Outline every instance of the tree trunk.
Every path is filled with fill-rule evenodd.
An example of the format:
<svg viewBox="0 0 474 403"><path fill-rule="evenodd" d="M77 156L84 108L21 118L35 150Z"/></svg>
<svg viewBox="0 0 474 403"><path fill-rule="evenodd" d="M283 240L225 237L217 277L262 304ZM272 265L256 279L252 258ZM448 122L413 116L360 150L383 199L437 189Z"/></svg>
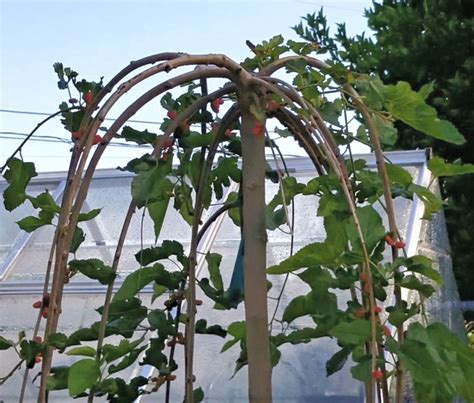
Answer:
<svg viewBox="0 0 474 403"><path fill-rule="evenodd" d="M243 174L242 184L243 188L243 206L244 268L244 282L246 329L246 343L248 360L249 402L263 402L267 403L272 402L270 345L269 340L267 298L266 267L266 247L267 239L265 221L265 136L264 130L259 134L251 133L257 121L250 112L250 106L252 90L246 86L240 93L242 151L243 162L242 166Z"/></svg>

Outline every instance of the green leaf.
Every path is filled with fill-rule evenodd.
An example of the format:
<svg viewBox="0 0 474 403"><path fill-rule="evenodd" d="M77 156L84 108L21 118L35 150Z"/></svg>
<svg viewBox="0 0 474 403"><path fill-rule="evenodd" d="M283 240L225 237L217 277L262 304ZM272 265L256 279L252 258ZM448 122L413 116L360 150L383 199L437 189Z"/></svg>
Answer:
<svg viewBox="0 0 474 403"><path fill-rule="evenodd" d="M27 368L33 368L35 361L35 357L42 351L42 346L36 342L31 340L23 339L20 343L20 357L25 359Z"/></svg>
<svg viewBox="0 0 474 403"><path fill-rule="evenodd" d="M155 133L151 133L147 130L141 131L134 129L129 126L124 126L121 134L117 134L116 137L124 139L129 142L133 142L140 145L151 144L149 145L155 146L158 137Z"/></svg>
<svg viewBox="0 0 474 403"><path fill-rule="evenodd" d="M345 347L344 347L333 355L326 363L326 372L327 376L329 376L342 369L348 358L352 350L351 348Z"/></svg>
<svg viewBox="0 0 474 403"><path fill-rule="evenodd" d="M267 229L274 230L287 221L286 213L284 207L277 210L274 210L279 206L288 206L295 195L302 193L306 186L303 184L297 182L296 178L289 176L282 180L280 188L278 192L270 202L266 208L265 215L266 225Z"/></svg>
<svg viewBox="0 0 474 403"><path fill-rule="evenodd" d="M474 173L474 164L468 164L446 163L441 157L434 157L428 161L427 165L432 174L439 177L444 176L453 176L457 175L470 174Z"/></svg>
<svg viewBox="0 0 474 403"><path fill-rule="evenodd" d="M138 269L127 276L119 289L115 294L112 301L124 300L135 296L140 290L153 281L166 286L170 289L178 289L182 276L182 272L176 272L172 273L167 271L161 264L155 264L155 265Z"/></svg>
<svg viewBox="0 0 474 403"><path fill-rule="evenodd" d="M341 127L339 120L342 111L343 105L342 99L339 98L332 102L325 102L319 106L318 111L321 115L324 120L329 123L333 125Z"/></svg>
<svg viewBox="0 0 474 403"><path fill-rule="evenodd" d="M164 340L170 335L176 335L176 329L174 320L168 312L168 314L164 311L159 309L151 310L148 316L148 321L150 324L152 330L158 330L158 335L160 340Z"/></svg>
<svg viewBox="0 0 474 403"><path fill-rule="evenodd" d="M223 196L223 188L230 186L230 179L237 183L241 183L241 176L242 174L240 169L238 166L238 157L221 157L218 159L217 166L211 171L212 179L212 183L217 199L221 199Z"/></svg>
<svg viewBox="0 0 474 403"><path fill-rule="evenodd" d="M167 259L171 256L175 255L179 258L184 256L184 249L181 243L177 241L164 240L161 245L162 246L156 247L146 248L135 254L135 257L138 262L143 265L147 265L156 261L161 260Z"/></svg>
<svg viewBox="0 0 474 403"><path fill-rule="evenodd" d="M420 95L425 101L430 94L431 94L434 88L434 81L432 81L428 83L423 85L418 92L419 96Z"/></svg>
<svg viewBox="0 0 474 403"><path fill-rule="evenodd" d="M319 265L331 267L337 266L340 255L335 249L334 246L328 243L313 243L302 248L292 256L283 261L279 264L266 269L268 274L285 274L301 268Z"/></svg>
<svg viewBox="0 0 474 403"><path fill-rule="evenodd" d="M96 208L98 209L94 209L86 213L80 213L79 217L78 218L78 222L91 220L92 219L99 215L101 211L101 208Z"/></svg>
<svg viewBox="0 0 474 403"><path fill-rule="evenodd" d="M158 369L160 375L167 375L171 373L171 369L168 365L168 360L166 355L162 351L164 348L164 341L156 338L152 338L149 343L149 347L145 354L141 364L147 364L152 366Z"/></svg>
<svg viewBox="0 0 474 403"><path fill-rule="evenodd" d="M55 202L48 190L35 197L27 196L26 197L32 204L35 209L39 209L44 210L49 212L58 213L60 212L60 208Z"/></svg>
<svg viewBox="0 0 474 403"><path fill-rule="evenodd" d="M361 319L357 319L351 322L342 322L338 324L329 331L329 334L337 339L339 344L343 346L356 346L362 344L367 341L371 339L371 326L370 321Z"/></svg>
<svg viewBox="0 0 474 403"><path fill-rule="evenodd" d="M56 348L60 351L58 352L63 352L65 348L75 343L70 344L68 338L65 334L61 333L54 333L47 336L46 341L47 344Z"/></svg>
<svg viewBox="0 0 474 403"><path fill-rule="evenodd" d="M333 282L333 278L329 271L320 267L316 266L310 268L299 274L297 274L299 278L305 282L311 287L312 291L315 291L319 293L327 293Z"/></svg>
<svg viewBox="0 0 474 403"><path fill-rule="evenodd" d="M227 331L223 329L220 325L213 325L208 327L207 325L207 321L205 319L201 319L196 322L195 326L195 330L196 334L210 334L225 338L227 334Z"/></svg>
<svg viewBox="0 0 474 403"><path fill-rule="evenodd" d="M105 344L102 349L103 356L107 363L109 363L129 353L135 349L144 339L142 336L141 338L131 342L127 339L122 339L118 346L113 345L109 344Z"/></svg>
<svg viewBox="0 0 474 403"><path fill-rule="evenodd" d="M410 173L405 169L401 166L389 163L386 163L385 165L389 178L392 183L399 184L407 188L412 182L412 177Z"/></svg>
<svg viewBox="0 0 474 403"><path fill-rule="evenodd" d="M6 210L11 211L23 203L26 199L26 188L32 177L37 176L34 163L28 162L26 163L16 158L12 158L7 165L8 169L4 176L4 177L9 185L3 193L4 203Z"/></svg>
<svg viewBox="0 0 474 403"><path fill-rule="evenodd" d="M305 295L298 296L291 301L286 308L283 315L283 321L290 323L297 318L308 315L323 315L328 316L335 315L337 308L337 300L335 294L328 292L313 292L313 291Z"/></svg>
<svg viewBox="0 0 474 403"><path fill-rule="evenodd" d="M139 348L132 351L122 360L117 364L115 365L110 365L108 369L109 374L112 374L120 371L126 368L127 368L135 362L139 356L141 352L147 348L147 346L143 346Z"/></svg>
<svg viewBox="0 0 474 403"><path fill-rule="evenodd" d="M152 303L158 298L165 293L168 289L167 287L154 283L153 286L153 290Z"/></svg>
<svg viewBox="0 0 474 403"><path fill-rule="evenodd" d="M393 263L394 269L395 269L401 266L405 266L407 271L411 271L417 273L419 273L428 278L434 281L438 284L442 283L443 279L441 275L438 271L433 268L433 261L425 256L416 255L409 258L405 258L401 257L397 258Z"/></svg>
<svg viewBox="0 0 474 403"><path fill-rule="evenodd" d="M154 224L154 228L155 240L159 237L168 207L174 185L169 179L164 178L161 183L162 194L163 198L157 201L149 203L147 206L148 213Z"/></svg>
<svg viewBox="0 0 474 403"><path fill-rule="evenodd" d="M409 186L408 190L414 192L419 198L423 202L425 210L424 211L423 219L430 219L432 214L438 211L442 208L442 200L436 195L428 189L422 186L417 185L413 183Z"/></svg>
<svg viewBox="0 0 474 403"><path fill-rule="evenodd" d="M68 381L69 367L65 366L60 366L51 368L51 373L48 377L47 382L47 390L62 390L68 388Z"/></svg>
<svg viewBox="0 0 474 403"><path fill-rule="evenodd" d="M69 252L74 254L85 239L86 237L84 231L78 226L76 226L73 237L71 243Z"/></svg>
<svg viewBox="0 0 474 403"><path fill-rule="evenodd" d="M377 244L381 241L386 233L386 231L383 226L381 217L372 206L366 206L355 209L360 223L360 228L363 235L366 246L369 253L374 249ZM354 251L362 250L360 238L355 226L355 222L352 218L350 223L347 227L347 235L351 242Z"/></svg>
<svg viewBox="0 0 474 403"><path fill-rule="evenodd" d="M302 343L308 343L314 339L318 338L322 336L321 332L318 329L306 327L292 332L288 334L282 333L272 337L272 341L277 347L285 343L290 343L294 345Z"/></svg>
<svg viewBox="0 0 474 403"><path fill-rule="evenodd" d="M75 272L78 271L90 278L98 280L101 284L106 285L111 283L116 278L116 274L111 267L105 265L101 260L97 259L88 259L84 260L73 260L69 262L69 266L71 270Z"/></svg>
<svg viewBox="0 0 474 403"><path fill-rule="evenodd" d="M417 401L427 402L432 401L451 401L456 396L460 395L467 401L474 401L474 355L467 345L441 323L435 323L425 328L418 323L412 323L406 331L406 338L400 349L400 359L403 365L409 372L413 382Z"/></svg>
<svg viewBox="0 0 474 403"><path fill-rule="evenodd" d="M435 109L425 103L424 97L424 93L420 94L412 90L409 83L401 81L394 85L389 85L384 87L384 103L387 110L396 118L402 121L406 124L428 135L444 141L459 145L464 144L466 140L450 122L438 118Z"/></svg>
<svg viewBox="0 0 474 403"><path fill-rule="evenodd" d="M100 376L100 369L99 365L95 360L89 359L83 359L78 361L71 365L69 369L68 378L68 383L69 393L71 397L75 396L84 392L94 386Z"/></svg>
<svg viewBox="0 0 474 403"><path fill-rule="evenodd" d="M208 269L210 274L210 279L212 283L217 290L223 290L223 283L220 271L220 265L222 258L222 256L218 254L208 252L206 255L206 261L208 265Z"/></svg>
<svg viewBox="0 0 474 403"><path fill-rule="evenodd" d="M162 160L158 160L153 167L148 170L142 172L133 178L131 186L132 198L139 208L153 202L169 198L169 180L165 177L171 172L172 162L172 158L168 158L166 161Z"/></svg>
<svg viewBox="0 0 474 403"><path fill-rule="evenodd" d="M39 217L30 216L26 217L21 220L17 222L18 226L23 230L27 232L32 232L41 227L47 225L51 224L54 217L54 213L49 211L41 210L39 213Z"/></svg>
<svg viewBox="0 0 474 403"><path fill-rule="evenodd" d="M204 393L201 387L198 388L193 390L193 402L196 403L200 402L204 400Z"/></svg>
<svg viewBox="0 0 474 403"><path fill-rule="evenodd" d="M402 307L387 307L386 310L389 313L388 320L390 323L397 327L400 326L407 320L419 312L419 306L416 304L412 304L408 309L405 301Z"/></svg>
<svg viewBox="0 0 474 403"><path fill-rule="evenodd" d="M422 283L416 276L412 275L405 275L400 283L401 287L419 291L424 297L430 297L435 291L435 290L431 285Z"/></svg>
<svg viewBox="0 0 474 403"><path fill-rule="evenodd" d="M363 361L352 367L351 368L351 373L354 379L356 379L363 382L369 382L371 379L371 371L372 369L371 364L371 360L369 357L368 359L364 359Z"/></svg>
<svg viewBox="0 0 474 403"><path fill-rule="evenodd" d="M96 350L93 348L89 346L79 346L81 347L76 347L66 352L66 355L75 356L75 355L82 356L95 357L96 355Z"/></svg>
<svg viewBox="0 0 474 403"><path fill-rule="evenodd" d="M2 336L0 336L0 350L6 350L14 346L16 344L12 341L7 339Z"/></svg>
<svg viewBox="0 0 474 403"><path fill-rule="evenodd" d="M237 321L239 322L234 322L229 325L227 331L229 335L233 336L233 339L226 342L223 346L221 350L221 354L222 353L226 351L241 340L245 340L246 330L245 321Z"/></svg>
<svg viewBox="0 0 474 403"><path fill-rule="evenodd" d="M181 140L181 143L183 147L190 148L205 147L209 146L212 142L214 138L214 134L212 133L204 134L199 134L192 132L194 133L192 133Z"/></svg>

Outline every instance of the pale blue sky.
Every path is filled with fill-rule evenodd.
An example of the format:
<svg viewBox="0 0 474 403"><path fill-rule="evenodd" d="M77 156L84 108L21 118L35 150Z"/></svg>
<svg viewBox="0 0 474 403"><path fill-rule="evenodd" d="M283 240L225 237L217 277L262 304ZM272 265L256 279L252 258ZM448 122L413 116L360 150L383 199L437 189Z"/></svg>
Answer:
<svg viewBox="0 0 474 403"><path fill-rule="evenodd" d="M181 51L191 53L225 53L240 63L250 54L244 40L256 43L280 33L286 38L296 37L290 27L298 23L301 16L317 11L322 5L330 23L346 22L349 33L360 33L367 30L363 10L371 5L369 0L327 1L294 0L280 1L205 0L187 1L68 1L0 0L1 59L0 64L0 109L42 112L55 112L59 103L67 99L66 93L57 89L52 63L60 61L78 71L81 76L92 79L104 76L106 81L132 60L151 54L167 51ZM68 146L58 143L32 142L23 153L24 159L36 161L38 170L67 170ZM0 111L0 131L26 133L33 129L42 116L13 114ZM107 153L102 166L115 167L129 159L131 151L141 155L142 150L116 148ZM20 140L0 138L0 162L1 166ZM39 135L69 137L56 120L39 131ZM158 112L148 108L135 118L156 121L162 119ZM144 129L144 125L136 125L138 129Z"/></svg>

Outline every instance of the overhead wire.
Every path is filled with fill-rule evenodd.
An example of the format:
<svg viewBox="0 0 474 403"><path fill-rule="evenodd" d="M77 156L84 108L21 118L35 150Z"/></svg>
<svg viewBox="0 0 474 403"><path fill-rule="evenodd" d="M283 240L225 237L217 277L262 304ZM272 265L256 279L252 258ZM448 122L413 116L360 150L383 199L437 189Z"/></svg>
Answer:
<svg viewBox="0 0 474 403"><path fill-rule="evenodd" d="M30 111L18 110L4 109L0 109L0 112L6 113L17 114L21 114L39 116L48 116L52 114L50 113L40 112ZM127 122L134 123L151 124L156 125L160 125L163 123L157 121L135 120L132 119ZM106 118L103 120L110 121L114 121L117 119L113 118Z"/></svg>

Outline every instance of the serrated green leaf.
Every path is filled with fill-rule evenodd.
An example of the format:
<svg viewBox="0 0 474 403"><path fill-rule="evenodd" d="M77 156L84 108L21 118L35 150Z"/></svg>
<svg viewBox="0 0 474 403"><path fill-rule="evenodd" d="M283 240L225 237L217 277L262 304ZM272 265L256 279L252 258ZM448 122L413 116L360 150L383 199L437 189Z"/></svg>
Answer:
<svg viewBox="0 0 474 403"><path fill-rule="evenodd" d="M424 94L417 93L412 90L409 83L401 81L394 85L389 85L384 87L384 103L387 110L397 119L401 120L406 124L428 135L444 141L459 145L464 144L466 140L450 122L438 118L435 109L424 102Z"/></svg>
<svg viewBox="0 0 474 403"><path fill-rule="evenodd" d="M41 210L38 217L30 216L26 217L19 221L17 223L20 228L21 229L27 232L32 232L41 227L47 225L51 224L54 217L54 213L49 211Z"/></svg>
<svg viewBox="0 0 474 403"><path fill-rule="evenodd" d="M23 203L26 199L26 188L31 179L37 175L34 163L28 162L24 162L16 158L12 158L7 165L8 169L4 175L4 177L9 185L3 193L4 203L6 210L11 211Z"/></svg>
<svg viewBox="0 0 474 403"><path fill-rule="evenodd" d="M434 81L432 81L428 83L423 85L418 92L419 96L420 95L425 101L430 94L431 94L434 88Z"/></svg>
<svg viewBox="0 0 474 403"><path fill-rule="evenodd" d="M407 329L405 341L400 349L400 360L409 373L413 381L417 401L450 401L456 396L460 395L467 401L474 401L474 388L472 380L474 379L474 355L467 345L441 323L435 323L425 328L418 323L413 323Z"/></svg>
<svg viewBox="0 0 474 403"><path fill-rule="evenodd" d="M428 189L422 186L417 185L413 183L409 186L408 190L414 192L424 204L424 210L423 219L430 219L432 214L439 211L442 207L442 200L436 195Z"/></svg>
<svg viewBox="0 0 474 403"><path fill-rule="evenodd" d="M121 133L115 137L124 139L129 142L133 142L140 145L148 144L154 146L155 146L158 136L154 133L148 132L148 130L141 131L134 129L129 126L124 126Z"/></svg>
<svg viewBox="0 0 474 403"><path fill-rule="evenodd" d="M340 257L340 253L335 249L333 245L326 243L313 243L302 248L292 256L283 261L279 264L266 269L268 274L285 274L296 270L302 268L320 265L331 267L338 265L338 258Z"/></svg>
<svg viewBox="0 0 474 403"><path fill-rule="evenodd" d="M326 317L335 315L337 310L337 300L335 294L328 292L315 292L313 291L307 294L295 297L287 306L283 314L283 321L290 323L297 318L308 315L326 316Z"/></svg>
<svg viewBox="0 0 474 403"><path fill-rule="evenodd" d="M94 386L100 376L100 369L99 365L96 360L88 359L83 359L78 361L71 365L69 369L68 378L68 383L69 395L72 397L82 393Z"/></svg>
<svg viewBox="0 0 474 403"><path fill-rule="evenodd" d="M169 272L160 264L156 264L150 267L144 267L137 270L127 276L119 289L115 294L112 300L114 302L134 297L142 288L153 281L166 286L170 289L177 289L182 278L181 272Z"/></svg>
<svg viewBox="0 0 474 403"><path fill-rule="evenodd" d="M339 344L343 346L356 346L362 344L367 341L371 339L371 326L370 321L361 319L357 319L351 322L342 322L338 324L329 331L329 334L337 339Z"/></svg>
<svg viewBox="0 0 474 403"><path fill-rule="evenodd" d="M369 254L383 238L386 233L385 229L383 226L381 217L372 206L366 206L355 209L360 223L360 228L364 237L365 244ZM347 227L347 235L351 242L354 251L361 250L361 242L358 231L356 229L355 223L351 218L351 222Z"/></svg>
<svg viewBox="0 0 474 403"><path fill-rule="evenodd" d="M87 259L85 260L73 260L69 262L70 269L73 271L78 271L90 278L98 280L102 284L106 285L111 283L115 279L116 275L112 268L104 264L101 260L97 259Z"/></svg>
<svg viewBox="0 0 474 403"><path fill-rule="evenodd" d="M406 187L412 183L412 176L407 170L400 166L394 164L386 163L385 165L389 178L392 183L399 184Z"/></svg>
<svg viewBox="0 0 474 403"><path fill-rule="evenodd" d="M401 257L396 259L393 263L394 267L397 268L401 266L405 266L407 271L419 273L432 280L439 284L442 284L443 279L441 275L438 271L433 268L433 264L432 260L425 256L420 255L416 255L409 258L405 258Z"/></svg>
<svg viewBox="0 0 474 403"><path fill-rule="evenodd" d="M149 343L149 347L146 351L145 355L142 361L142 364L147 364L152 366L158 369L160 375L167 375L171 373L171 370L168 366L168 359L166 355L162 351L164 348L164 341L156 338L152 338Z"/></svg>
<svg viewBox="0 0 474 403"><path fill-rule="evenodd" d="M26 197L32 204L35 209L39 209L55 213L60 213L60 208L55 202L48 190L47 190L36 197L26 196Z"/></svg>
<svg viewBox="0 0 474 403"><path fill-rule="evenodd" d="M46 341L47 344L54 347L58 349L59 352L63 352L66 347L75 343L70 344L68 338L65 334L61 333L54 333L47 336Z"/></svg>
<svg viewBox="0 0 474 403"><path fill-rule="evenodd" d="M381 143L387 146L392 146L396 143L397 139L397 131L393 124L389 119L385 119L378 114L373 114L372 116L374 125L376 129Z"/></svg>
<svg viewBox="0 0 474 403"><path fill-rule="evenodd" d="M105 344L102 349L103 356L107 363L109 363L129 353L135 349L144 339L143 337L134 341L129 341L128 339L124 339L120 340L119 345Z"/></svg>
<svg viewBox="0 0 474 403"><path fill-rule="evenodd" d="M446 163L442 158L438 157L434 157L429 160L427 164L429 169L433 175L440 177L445 176L453 176L457 175L470 174L474 173L474 164L466 164Z"/></svg>
<svg viewBox="0 0 474 403"><path fill-rule="evenodd" d="M425 297L428 297L432 295L435 291L435 290L431 285L422 283L416 276L412 275L405 275L400 283L401 287L403 287L409 289L416 290Z"/></svg>
<svg viewBox="0 0 474 403"><path fill-rule="evenodd" d="M169 181L166 177L171 171L172 163L172 159L170 156L166 161L162 160L158 160L153 167L145 171L141 172L133 178L131 186L132 197L137 206L138 207L142 207L148 204L157 201L169 199Z"/></svg>
<svg viewBox="0 0 474 403"><path fill-rule="evenodd" d="M162 246L156 247L146 248L135 254L135 257L138 262L143 265L147 265L156 261L161 260L167 259L171 256L175 255L179 258L184 256L184 249L182 244L178 241L164 240L161 245Z"/></svg>

